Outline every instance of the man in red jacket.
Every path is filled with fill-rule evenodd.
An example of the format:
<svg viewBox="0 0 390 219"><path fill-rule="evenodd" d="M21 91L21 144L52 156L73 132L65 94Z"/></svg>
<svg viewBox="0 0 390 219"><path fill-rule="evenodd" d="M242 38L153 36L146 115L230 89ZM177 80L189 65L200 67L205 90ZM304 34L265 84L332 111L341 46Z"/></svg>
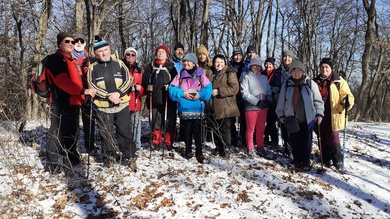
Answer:
<svg viewBox="0 0 390 219"><path fill-rule="evenodd" d="M59 165L60 163L61 155L65 157L65 161L69 163L71 167L80 163L80 156L77 150L77 143L79 124L79 117L80 107L84 100L86 95L95 96L97 90L93 89L85 89L82 84L81 76L75 63L72 54L74 48L75 42L71 34L64 32L60 32L57 36L57 44L59 48L54 54L50 55L47 67L50 80L52 82L51 86L52 90L50 97L51 109L51 125L48 133L46 145L46 160L47 164L45 169L52 173L59 172L61 168Z"/></svg>

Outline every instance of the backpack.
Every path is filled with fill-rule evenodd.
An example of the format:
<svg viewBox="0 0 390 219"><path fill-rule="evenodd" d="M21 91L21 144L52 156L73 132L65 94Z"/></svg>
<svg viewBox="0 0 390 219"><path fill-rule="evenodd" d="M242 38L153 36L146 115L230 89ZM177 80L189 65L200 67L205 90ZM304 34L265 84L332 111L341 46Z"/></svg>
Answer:
<svg viewBox="0 0 390 219"><path fill-rule="evenodd" d="M203 86L202 75L200 76L195 77L197 78L197 79L200 83L201 88L203 88ZM178 87L180 87L183 81L183 78L179 77L179 83Z"/></svg>
<svg viewBox="0 0 390 219"><path fill-rule="evenodd" d="M51 88L50 84L49 77L46 72L47 72L46 66L47 66L49 59L49 55L48 55L40 61L37 65L36 67L36 71L32 76L30 80L31 87L34 93L35 93L39 96L45 98L49 98L50 96Z"/></svg>

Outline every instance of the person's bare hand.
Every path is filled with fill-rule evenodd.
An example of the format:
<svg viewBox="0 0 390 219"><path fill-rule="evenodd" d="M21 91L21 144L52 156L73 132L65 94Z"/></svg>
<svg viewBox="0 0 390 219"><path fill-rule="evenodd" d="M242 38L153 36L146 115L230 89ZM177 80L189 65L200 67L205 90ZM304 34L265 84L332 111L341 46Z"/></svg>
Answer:
<svg viewBox="0 0 390 219"><path fill-rule="evenodd" d="M147 87L147 91L152 92L153 90L153 85L148 85Z"/></svg>
<svg viewBox="0 0 390 219"><path fill-rule="evenodd" d="M217 96L218 94L218 89L213 89L212 92L212 96Z"/></svg>
<svg viewBox="0 0 390 219"><path fill-rule="evenodd" d="M107 96L110 102L114 103L115 104L120 104L121 102L120 96L119 92L112 92L114 93L109 93Z"/></svg>
<svg viewBox="0 0 390 219"><path fill-rule="evenodd" d="M192 100L196 100L200 98L200 96L198 92L194 93L192 93Z"/></svg>
<svg viewBox="0 0 390 219"><path fill-rule="evenodd" d="M184 98L189 99L187 100L192 100L192 95L188 92L184 92Z"/></svg>
<svg viewBox="0 0 390 219"><path fill-rule="evenodd" d="M89 96L94 97L96 94L96 90L92 88L88 88L90 89L86 89L84 92L85 95L91 95Z"/></svg>
<svg viewBox="0 0 390 219"><path fill-rule="evenodd" d="M319 116L320 117L316 117L317 124L320 125L321 123L323 118Z"/></svg>

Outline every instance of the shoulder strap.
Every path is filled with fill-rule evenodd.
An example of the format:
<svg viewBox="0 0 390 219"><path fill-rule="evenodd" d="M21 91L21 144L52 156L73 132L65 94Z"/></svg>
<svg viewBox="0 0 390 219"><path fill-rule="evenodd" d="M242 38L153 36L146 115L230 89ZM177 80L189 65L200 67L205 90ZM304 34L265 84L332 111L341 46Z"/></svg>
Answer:
<svg viewBox="0 0 390 219"><path fill-rule="evenodd" d="M336 86L338 91L340 91L340 82L336 81L338 82L334 82L334 83Z"/></svg>

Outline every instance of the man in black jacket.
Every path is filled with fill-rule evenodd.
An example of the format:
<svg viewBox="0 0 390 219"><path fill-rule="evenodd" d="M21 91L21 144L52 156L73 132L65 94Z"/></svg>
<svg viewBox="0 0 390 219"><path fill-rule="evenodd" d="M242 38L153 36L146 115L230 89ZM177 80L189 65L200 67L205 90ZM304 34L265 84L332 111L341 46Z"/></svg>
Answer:
<svg viewBox="0 0 390 219"><path fill-rule="evenodd" d="M99 37L95 37L94 49L94 53L98 60L91 64L88 73L88 81L91 87L95 88L97 92L93 102L96 109L97 122L101 137L102 147L105 156L103 156L105 164L110 165L122 155L125 159L130 159L130 167L136 172L135 161L135 157L136 147L132 140L132 131L130 127L130 115L128 111L129 98L128 91L132 86L133 78L129 75L128 70L124 63L120 60L112 60L110 47L107 42L103 40ZM113 133L117 133L115 138ZM116 129L114 132L114 126Z"/></svg>

